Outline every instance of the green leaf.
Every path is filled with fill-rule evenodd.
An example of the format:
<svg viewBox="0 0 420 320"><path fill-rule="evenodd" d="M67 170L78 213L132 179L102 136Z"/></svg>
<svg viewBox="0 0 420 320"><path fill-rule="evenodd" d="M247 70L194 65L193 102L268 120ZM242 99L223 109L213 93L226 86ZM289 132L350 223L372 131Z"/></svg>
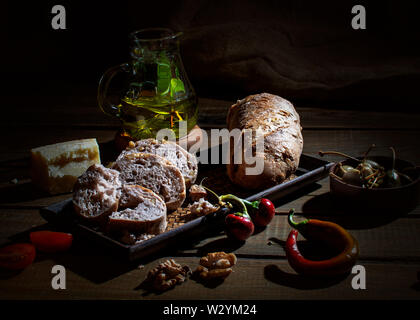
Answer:
<svg viewBox="0 0 420 320"><path fill-rule="evenodd" d="M185 89L184 84L181 80L176 78L172 78L170 84L171 82L170 88L171 86L171 93L170 91L171 97L172 97L176 96L178 93L185 92Z"/></svg>
<svg viewBox="0 0 420 320"><path fill-rule="evenodd" d="M165 95L169 93L170 89L170 80L172 76L171 69L171 62L164 52L161 52L157 62L157 75L158 79L157 83L157 89L160 94Z"/></svg>

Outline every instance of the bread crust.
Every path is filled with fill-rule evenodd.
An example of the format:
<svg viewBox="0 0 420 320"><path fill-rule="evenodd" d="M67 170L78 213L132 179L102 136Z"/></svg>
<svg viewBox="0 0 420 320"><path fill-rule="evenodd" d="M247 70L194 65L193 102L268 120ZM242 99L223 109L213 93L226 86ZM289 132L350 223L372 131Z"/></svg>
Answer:
<svg viewBox="0 0 420 320"><path fill-rule="evenodd" d="M87 169L84 174L77 179L74 189L72 202L76 213L87 223L99 224L100 225L105 224L108 216L118 209L121 184L119 178L119 172L115 170L110 169L98 164L94 164ZM88 208L89 204L94 205L102 209L95 212L92 208ZM95 194L95 197L88 197L89 194ZM107 194L107 200L103 199L105 194Z"/></svg>
<svg viewBox="0 0 420 320"><path fill-rule="evenodd" d="M190 170L189 174L185 175L184 173L184 178L186 185L187 190L194 182L195 182L198 175L198 162L196 156L186 150L177 144L176 144L179 148L180 151L184 154L187 159L188 167L192 170Z"/></svg>
<svg viewBox="0 0 420 320"><path fill-rule="evenodd" d="M87 225L95 226L104 227L108 224L108 218L112 213L117 211L118 210L119 202L117 201L107 210L102 213L101 215L95 216L86 216L82 209L73 201L73 206L76 213L81 220L82 221Z"/></svg>
<svg viewBox="0 0 420 320"><path fill-rule="evenodd" d="M253 155L264 161L264 171L259 175L246 175L246 168L256 166L253 164L249 165L244 162L241 164L233 164L233 156L234 146L230 145L230 162L227 166L227 172L230 180L236 184L249 189L259 189L269 187L282 182L295 172L298 167L301 153L303 148L303 139L301 131L300 120L299 116L292 104L288 101L278 96L266 93L252 95L240 100L230 108L227 117L227 125L229 130L237 128L243 131L245 129L260 130L264 137L264 153L258 154L253 151ZM251 147L255 149L255 139Z"/></svg>
<svg viewBox="0 0 420 320"><path fill-rule="evenodd" d="M155 235L163 233L166 229L167 225L166 216L157 221L139 221L122 219L114 218L109 218L108 227L109 232L113 232L117 231L120 232L124 230L138 234L153 234Z"/></svg>
<svg viewBox="0 0 420 320"><path fill-rule="evenodd" d="M151 190L160 196L165 202L168 210L175 210L182 205L186 197L186 188L184 178L179 169L168 160L155 154L145 153L131 153L118 158L112 168L120 172L120 179L125 184L134 184L143 186ZM158 178L162 181L157 181Z"/></svg>
<svg viewBox="0 0 420 320"><path fill-rule="evenodd" d="M187 190L195 181L198 174L198 164L195 156L174 142L165 140L161 141L151 138L137 141L132 147L128 147L122 152L118 158L123 157L128 154L139 153L149 153L158 155L168 160L181 171L185 181Z"/></svg>
<svg viewBox="0 0 420 320"><path fill-rule="evenodd" d="M144 216L142 220L138 220L127 218L110 216L108 228L110 232L118 231L120 232L124 230L138 234L142 233L153 234L159 234L165 231L167 225L166 206L164 201L155 193L151 190L138 185L124 185L122 188L122 194L120 200L120 205L119 209L123 210L127 208L134 207L133 209L138 211L138 215L141 216L143 212L141 208L136 208L142 201L143 203L145 197L153 198L156 202L154 209L158 210L160 213L152 218ZM125 193L129 189L138 189L137 195L132 200L130 198L128 202L124 201ZM114 215L118 215L117 211Z"/></svg>

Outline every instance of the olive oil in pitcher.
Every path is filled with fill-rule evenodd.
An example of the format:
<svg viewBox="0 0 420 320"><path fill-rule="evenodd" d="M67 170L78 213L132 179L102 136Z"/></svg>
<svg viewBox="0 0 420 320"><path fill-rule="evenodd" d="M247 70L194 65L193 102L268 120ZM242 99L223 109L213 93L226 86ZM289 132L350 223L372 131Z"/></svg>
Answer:
<svg viewBox="0 0 420 320"><path fill-rule="evenodd" d="M131 43L131 62L114 67L106 71L100 82L98 90L98 103L102 110L107 114L118 118L121 122L123 131L136 140L145 138L156 137L157 132L162 129L172 129L176 137L181 139L183 134L187 134L196 124L198 115L197 98L184 69L179 50L179 39L180 33L174 34L170 29L156 28L138 30L130 35ZM112 78L119 72L126 72L127 85L125 89L120 90L119 102L115 104L110 103L107 94L108 88ZM180 122L186 123L186 133L180 130Z"/></svg>
<svg viewBox="0 0 420 320"><path fill-rule="evenodd" d="M173 130L178 139L180 136L180 121L186 121L188 133L193 128L197 121L198 111L196 98L194 95L183 100L171 101L163 97L141 97L137 99L130 99L128 96L123 98L119 107L120 111L119 116L122 122L123 128L127 134L134 138L139 139L154 137L160 129L168 128Z"/></svg>

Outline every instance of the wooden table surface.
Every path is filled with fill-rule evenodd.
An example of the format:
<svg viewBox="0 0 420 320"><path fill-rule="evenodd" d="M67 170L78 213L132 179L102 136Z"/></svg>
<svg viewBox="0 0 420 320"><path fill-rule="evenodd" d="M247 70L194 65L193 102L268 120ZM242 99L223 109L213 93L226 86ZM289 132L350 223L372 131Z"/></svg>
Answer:
<svg viewBox="0 0 420 320"><path fill-rule="evenodd" d="M330 202L328 177L307 190L276 203L276 215L272 223L263 231L252 237L242 246L233 246L220 234L131 264L121 261L101 247L76 240L73 247L69 252L53 255L39 254L33 264L18 274L0 273L0 299L258 299L420 299L420 207L407 214L397 213L393 216L375 216L366 211L355 215L344 215ZM107 118L97 109L93 93L84 98L78 98L77 105L72 98L60 99L56 106L51 101L54 97L45 98L49 103L43 104L41 96L37 98L36 109L30 104L11 111L11 116L1 118L0 193L0 242L22 241L30 229L47 224L39 214L40 208L67 198L71 195L46 196L33 188L28 177L29 151L32 147L73 139L96 137L101 144L112 140L118 124ZM399 157L419 164L420 148L420 114L384 113L346 109L334 110L303 107L297 105L297 109L301 116L304 139L304 153L316 156L319 150L334 149L354 155L361 155L371 143L381 146L395 146ZM330 280L305 279L297 275L289 266L282 246L290 230L286 220L288 209L296 207L297 214L309 217L319 217L340 223L358 239L360 246L360 258L358 263L366 269L366 290L354 290L351 285L352 273L340 279ZM233 251L239 259L234 271L221 285L210 288L191 280L163 294L149 294L138 288L149 270L165 259L171 258L194 269L203 253L222 250ZM223 128L226 111L231 102L207 99L200 99L200 124L202 128ZM66 268L66 290L53 290L51 286L52 275L51 268L58 263Z"/></svg>

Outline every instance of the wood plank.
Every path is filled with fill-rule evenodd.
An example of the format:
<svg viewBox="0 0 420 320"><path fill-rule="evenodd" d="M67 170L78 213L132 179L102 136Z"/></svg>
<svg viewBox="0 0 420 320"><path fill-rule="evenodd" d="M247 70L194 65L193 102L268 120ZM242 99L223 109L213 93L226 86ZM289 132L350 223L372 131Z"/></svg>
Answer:
<svg viewBox="0 0 420 320"><path fill-rule="evenodd" d="M298 214L303 214L307 216L348 217L349 213L336 205L329 193L329 178L325 178L317 183L303 190L294 193L282 199L275 201L276 211L278 215L286 215L291 208L294 208ZM9 183L0 184L0 208L12 208L16 209L20 208L24 209L30 208L39 209L64 200L71 197L71 193L52 196L48 195L36 189L30 182L29 179L19 181L17 184ZM416 216L420 217L420 206L408 213L410 217ZM356 216L369 215L369 213L355 212ZM400 216L404 216L405 213L399 213Z"/></svg>
<svg viewBox="0 0 420 320"><path fill-rule="evenodd" d="M395 130L374 130L370 131L358 130L303 130L304 142L304 148L303 152L312 155L317 155L320 150L335 150L347 153L354 156L358 156L364 153L373 142L378 147L372 151L372 155L386 155L390 153L388 146L395 146L398 157L410 161L417 162L420 157L420 142L417 131L409 130L401 131ZM111 144L115 134L115 130L106 130L71 128L61 128L52 130L50 127L40 127L33 131L31 128L11 131L4 127L0 129L0 142L1 146L0 165L1 173L6 172L10 169L18 169L26 163L13 164L13 161L28 158L30 149L38 146L76 139L87 138L97 138L98 142ZM327 160L339 160L339 158L328 157Z"/></svg>
<svg viewBox="0 0 420 320"><path fill-rule="evenodd" d="M420 262L420 219L406 218L382 218L362 215L357 217L356 216L314 217L323 220L335 222L339 224L345 228L358 240L360 249L360 259L365 260L377 260L386 261L399 260ZM224 233L212 237L206 238L195 244L191 248L191 244L187 244L185 248L179 251L179 254L190 254L199 256L209 252L231 250L240 256L249 257L255 256L268 257L285 258L286 256L284 249L285 242L291 229L287 222L287 216L280 215L275 217L269 226L260 232L253 235L244 243L236 243L229 240ZM298 236L302 243L303 249L309 245L302 236ZM309 248L309 251L317 249Z"/></svg>
<svg viewBox="0 0 420 320"><path fill-rule="evenodd" d="M275 201L276 210L277 214L286 215L291 208L294 208L298 214L304 214L308 216L325 216L329 217L342 216L348 216L349 213L343 210L335 204L329 193L329 178L325 178L317 183L310 186L300 191L294 193L282 199ZM0 208L29 209L27 208L39 209L67 199L71 197L71 193L56 195L48 195L36 189L31 183L29 179L22 179L17 184L11 183L4 183L0 184ZM416 208L408 213L411 217L420 216L420 205ZM356 212L358 216L364 214L363 212Z"/></svg>
<svg viewBox="0 0 420 320"><path fill-rule="evenodd" d="M6 133L0 135L0 140L2 144L0 159L0 205L30 207L42 207L58 201L68 196L48 197L33 189L29 181L29 150L33 147L55 142L83 138L96 137L101 144L101 156L104 161L112 159L114 130L83 130L75 129L59 131L51 136L51 128L39 128L36 133L23 130L18 132L15 137L19 139L19 145L12 141ZM338 150L356 156L362 154L367 147L373 142L383 146L375 150L371 154L385 154L390 151L384 145L392 145L396 146L399 157L416 162L420 157L420 141L414 131L386 131L334 130L330 131L304 130L305 141L304 152L317 157L318 150ZM321 195L329 190L327 179L321 183L321 188L311 192L308 196ZM307 198L301 201L296 205L301 206L311 200ZM327 157L328 160L340 160L336 157ZM17 184L13 183L14 178L18 180ZM323 201L328 207L329 201ZM307 206L308 211L314 209Z"/></svg>
<svg viewBox="0 0 420 320"><path fill-rule="evenodd" d="M0 208L12 208L16 209L20 208L25 209L30 208L39 209L70 198L73 194L69 193L54 195L49 195L33 186L30 179L26 178L20 180L16 183L8 182L0 183ZM313 189L305 189L304 191L295 193L285 198L280 200L275 203L278 208L278 212L286 213L290 207L296 208L299 213L306 202L311 201L315 196L324 195L324 193L329 191L328 180L320 184L316 184ZM319 198L327 207L318 210L317 207L321 205L321 202L314 202L318 206L305 208L310 212L336 212L335 208L331 206L326 196ZM305 195L306 190L315 190Z"/></svg>
<svg viewBox="0 0 420 320"><path fill-rule="evenodd" d="M298 105L294 105L300 116L302 127L306 129L377 129L420 129L420 114L409 114L394 112L380 112L361 110L337 109L332 109L314 108ZM203 126L210 127L214 126L221 127L225 127L227 111L234 102L201 98L199 101L200 111L200 118Z"/></svg>
<svg viewBox="0 0 420 320"><path fill-rule="evenodd" d="M371 144L376 144L377 147L371 151L370 155L390 155L389 147L394 146L397 152L397 157L418 164L420 157L420 143L418 132L409 130L405 131L391 130L387 131L377 130L368 131L358 130L303 130L304 144L304 152L308 154L317 156L319 151L334 150L346 153L353 156L362 156ZM323 158L329 161L343 160L341 157L333 157L329 156Z"/></svg>
<svg viewBox="0 0 420 320"><path fill-rule="evenodd" d="M101 143L108 142L114 139L116 130L85 129L66 127L59 127L55 128L45 127L33 127L8 129L3 126L0 130L0 149L2 153L0 157L0 168L10 168L23 166L28 163L22 163L15 164L14 161L24 159L28 159L30 154L30 149L33 148L49 144L79 139L96 138L100 144ZM7 170L2 170L2 173Z"/></svg>
<svg viewBox="0 0 420 320"><path fill-rule="evenodd" d="M329 192L330 190L329 183L329 179L328 177L313 185L313 187L306 192L305 190L299 191L275 202L276 208L276 212L279 214L287 214L290 208L294 208L296 212L310 216L349 216L349 210L341 205L337 205L337 203L333 197ZM395 214L402 216L408 214L411 216L420 215L420 206L418 206L409 212L401 212ZM362 211L350 212L358 216L363 215L369 216L371 213Z"/></svg>
<svg viewBox="0 0 420 320"><path fill-rule="evenodd" d="M366 271L366 282L367 290L354 290L351 286L352 275L345 276L339 279L325 280L303 278L295 273L290 267L286 261L266 259L256 260L239 258L232 274L220 285L213 287L206 287L199 283L189 280L173 289L161 294L149 293L139 288L148 271L166 258L161 257L149 263L142 269L134 268L119 275L98 283L93 280L95 273L114 273L109 267L114 267L116 263L104 264L105 260L99 257L95 264L91 258L88 264L78 256L68 259L64 257L54 258L47 256L40 256L35 263L19 274L8 277L3 275L0 281L1 286L0 299L118 299L160 299L171 300L208 299L212 300L229 299L263 300L318 299L340 300L349 299L418 299L419 282L416 277L420 265L388 264L361 262ZM51 268L56 264L62 264L66 269L66 290L52 290L51 285ZM189 265L193 270L198 264L198 258L192 257L176 257L176 261L183 265ZM79 265L83 265L82 273Z"/></svg>
<svg viewBox="0 0 420 320"><path fill-rule="evenodd" d="M370 216L362 215L357 217L351 216L315 217L321 219L336 222L346 228L358 240L360 248L360 258L366 260L385 261L402 260L420 263L420 218L381 218ZM284 244L291 229L287 222L287 217L283 215L277 215L268 227L259 231L244 243L236 243L228 240L224 233L213 235L209 234L203 235L203 239L195 239L181 245L176 254L183 256L187 255L202 256L209 252L220 251L233 251L241 257L254 257L285 258ZM40 216L38 210L31 210L1 209L0 216L2 223L0 227L0 242L4 243L12 240L25 239L24 232L36 227L45 226L46 222ZM306 242L301 242L304 249ZM308 244L306 246L308 251Z"/></svg>
<svg viewBox="0 0 420 320"><path fill-rule="evenodd" d="M0 230L0 245L8 243L12 241L26 241L28 240L26 236L28 230L42 226L46 224L46 222L39 214L39 210L29 209L21 209L17 210L11 209L0 209L0 219L1 223Z"/></svg>
<svg viewBox="0 0 420 320"><path fill-rule="evenodd" d="M32 208L39 209L72 197L72 193L68 193L56 195L50 195L34 186L29 178L26 177L18 179L17 183L7 182L0 183L0 208Z"/></svg>
<svg viewBox="0 0 420 320"><path fill-rule="evenodd" d="M420 268L420 206L409 215L401 217L371 216L367 213L360 212L358 216L349 216L337 211L328 195L328 178L319 183L320 188L312 189L306 193L292 196L276 203L278 213L270 226L252 237L243 245L234 245L221 234L187 245L174 252L165 252L134 264L128 264L109 254L104 248L95 246L76 238L73 248L69 252L55 255L39 254L34 264L19 274L0 273L0 298L7 299L198 299L308 299L417 299L420 286L416 275ZM37 209L68 197L70 195L47 196L32 188L28 179L29 149L36 146L82 138L95 137L106 146L111 145L118 123L104 116L96 106L95 96L88 93L76 94L72 98L50 97L44 99L39 96L35 102L39 108L28 104L23 108L15 108L15 116L0 119L0 152L0 243L16 240L24 241L28 230L45 224ZM394 145L400 157L414 162L418 161L420 154L418 136L420 114L385 113L345 110L329 110L297 106L304 127L305 153L316 155L319 150L333 149L355 155L361 155L372 142L382 146ZM290 207L295 207L298 214L335 221L347 228L359 240L361 251L360 263L367 268L367 290L353 290L350 285L351 275L338 281L309 281L296 275L287 263L282 246L290 230L286 222L286 214ZM148 271L167 256L175 256L177 261L195 268L200 256L206 252L218 250L234 251L240 258L233 274L222 285L209 289L192 280L162 295L145 295L138 287ZM200 120L207 128L224 126L225 112L232 102L207 99L200 99ZM51 288L51 267L56 264L63 264L67 269L67 290L56 291ZM139 263L146 265L143 269L136 268ZM389 152L384 147L377 152ZM16 184L10 181L15 178L19 179Z"/></svg>
<svg viewBox="0 0 420 320"><path fill-rule="evenodd" d="M165 257L165 253L131 264L126 263L107 253L105 249L94 245L87 244L76 237L74 245L70 252L52 255L39 253L35 263L19 274L0 272L0 299L195 299L199 297L203 299L418 299L419 283L416 279L416 273L420 270L419 239L420 219L401 218L389 224L364 230L356 229L350 231L359 239L361 250L361 258L358 263L366 267L368 291L356 291L351 288L351 275L342 279L331 281L309 280L296 275L284 258L284 252L279 243L286 238L289 229L283 216L276 216L274 222L264 231L249 239L243 247L234 248L221 237L208 239L196 246L195 251L179 251L174 258L180 263L195 268L201 255L208 251L224 250L228 251L233 250L240 257L234 273L222 284L214 288L208 288L194 281L190 281L162 295L146 294L137 288L145 277L146 273ZM11 237L45 223L35 210L9 210L1 209L0 214L0 238L3 242ZM56 291L50 287L51 277L51 267L56 264L65 265L67 272L67 290ZM141 269L135 268L140 264L145 266ZM267 245L268 239L272 242L271 246Z"/></svg>
<svg viewBox="0 0 420 320"><path fill-rule="evenodd" d="M0 119L2 126L11 127L44 126L72 126L83 127L116 128L120 125L118 121L103 114L97 105L96 92L92 91L79 91L69 92L69 96L27 97L27 101L32 101L10 109L10 115L6 118ZM337 109L315 108L297 104L295 106L301 117L302 126L307 129L322 129L326 128L347 129L370 129L374 128L379 129L385 128L390 129L419 129L420 115L395 112L381 112L365 110L352 110L348 108ZM234 101L229 101L203 98L199 98L199 121L203 127L224 127L225 125L227 111ZM16 105L14 98L4 104Z"/></svg>

